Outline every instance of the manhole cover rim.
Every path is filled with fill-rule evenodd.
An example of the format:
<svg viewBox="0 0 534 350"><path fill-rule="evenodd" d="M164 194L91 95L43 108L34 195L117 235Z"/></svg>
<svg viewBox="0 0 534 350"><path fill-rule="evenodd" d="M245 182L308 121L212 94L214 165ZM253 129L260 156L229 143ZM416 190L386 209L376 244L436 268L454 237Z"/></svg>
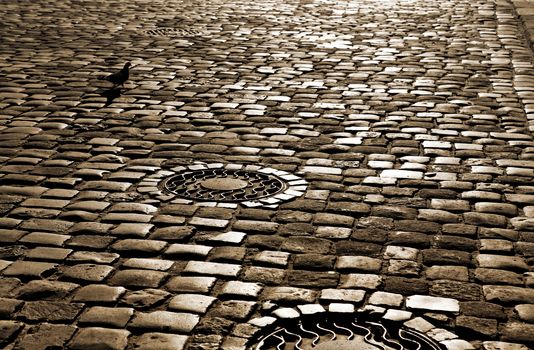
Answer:
<svg viewBox="0 0 534 350"><path fill-rule="evenodd" d="M344 349L347 345L352 346L354 342L362 341L365 337L365 344L376 349L385 349L382 345L390 344L386 347L390 350L392 342L397 346L411 342L418 344L418 349L435 350L444 350L448 348L443 341L448 339L441 339L432 334L432 330L439 330L433 324L431 329L423 332L407 324L408 319L400 320L386 319L382 313L377 314L358 311L350 312L321 311L301 315L296 309L288 308L280 308L294 310L294 314L281 317L274 312L269 316L273 321L261 324L255 324L262 329L252 337L247 345L246 350L267 350L279 348L281 344L304 345L300 342L305 338L304 333L308 333L308 339L310 333L314 333L312 328L305 328L323 322L322 326L327 326L321 330L325 331L321 337L328 333L333 334L347 336L344 332L350 330L344 326L352 324L352 331L358 328L367 330L368 334L354 334L353 339L335 338L325 340L317 338L313 348L322 344L327 349L337 340L342 346L335 349ZM274 336L278 344L273 345L273 339L267 339ZM295 349L307 349L308 347L294 346ZM458 338L453 338L459 341L465 341ZM254 324L253 320L248 322ZM380 332L375 331L382 328ZM266 318L263 316L258 319ZM371 327L375 328L374 332Z"/></svg>
<svg viewBox="0 0 534 350"><path fill-rule="evenodd" d="M165 194L175 196L183 200L187 200L193 202L205 202L226 203L241 204L248 207L268 206L273 207L278 205L283 202L302 196L307 189L308 185L307 181L293 174L277 169L252 165L226 164L227 165L213 164L193 164L195 165L185 166L175 170L175 173L167 177L161 181L159 187ZM229 174L244 173L249 173L255 176L264 177L278 184L279 188L275 191L242 198L235 199L227 198L222 199L213 197L207 198L200 196L191 196L187 194L176 193L174 190L170 189L169 183L185 175L198 174L208 171L217 172L225 172ZM200 186L201 180L197 180L198 186ZM220 193L227 192L231 191L217 191ZM217 176L211 176L212 179ZM233 176L232 179L237 179Z"/></svg>

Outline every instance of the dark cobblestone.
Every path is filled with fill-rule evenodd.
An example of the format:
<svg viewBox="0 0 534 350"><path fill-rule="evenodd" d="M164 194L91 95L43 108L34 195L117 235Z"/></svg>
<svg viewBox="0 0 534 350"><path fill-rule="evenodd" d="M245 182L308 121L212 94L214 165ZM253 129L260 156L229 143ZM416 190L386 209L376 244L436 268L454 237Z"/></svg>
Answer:
<svg viewBox="0 0 534 350"><path fill-rule="evenodd" d="M71 303L55 301L32 301L30 302L26 302L20 311L19 316L30 321L67 321L72 322L83 308L83 304L77 303Z"/></svg>
<svg viewBox="0 0 534 350"><path fill-rule="evenodd" d="M29 348L39 350L44 350L56 347L59 348L64 347L64 345L72 336L76 330L75 326L67 325L44 323L38 325L32 326L29 331L18 340L15 345L15 349L27 349Z"/></svg>

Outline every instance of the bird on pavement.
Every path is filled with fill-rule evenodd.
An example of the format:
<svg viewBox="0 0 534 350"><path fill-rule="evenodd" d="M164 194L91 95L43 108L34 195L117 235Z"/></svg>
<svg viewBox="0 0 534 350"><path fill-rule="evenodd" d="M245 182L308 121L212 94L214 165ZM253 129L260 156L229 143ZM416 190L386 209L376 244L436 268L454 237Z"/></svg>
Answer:
<svg viewBox="0 0 534 350"><path fill-rule="evenodd" d="M117 86L119 85L124 86L124 83L128 80L129 76L129 68L132 64L130 62L126 62L124 66L121 70L117 72L104 77L100 77L99 79L101 80L105 80L109 81L115 85L113 86Z"/></svg>

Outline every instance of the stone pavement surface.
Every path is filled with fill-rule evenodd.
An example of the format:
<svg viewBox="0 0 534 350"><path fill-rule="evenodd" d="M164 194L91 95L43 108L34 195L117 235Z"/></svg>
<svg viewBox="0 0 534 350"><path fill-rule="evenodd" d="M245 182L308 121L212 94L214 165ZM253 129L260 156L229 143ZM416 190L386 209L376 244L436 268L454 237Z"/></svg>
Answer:
<svg viewBox="0 0 534 350"><path fill-rule="evenodd" d="M534 15L528 1L493 0L219 0L91 1L2 1L0 53L0 347L7 349L246 349L269 326L307 313L371 311L426 334L447 349L525 349L534 348L534 58L521 25ZM251 204L188 200L162 190L163 178L188 169L222 168L272 169L296 184L287 194ZM121 68L126 61L132 62L131 77L122 90L108 90L111 83L97 79ZM242 188L243 179L225 183L228 187Z"/></svg>
<svg viewBox="0 0 534 350"><path fill-rule="evenodd" d="M523 25L523 29L529 45L534 49L534 0L511 0L513 5L515 8L515 13L520 19Z"/></svg>

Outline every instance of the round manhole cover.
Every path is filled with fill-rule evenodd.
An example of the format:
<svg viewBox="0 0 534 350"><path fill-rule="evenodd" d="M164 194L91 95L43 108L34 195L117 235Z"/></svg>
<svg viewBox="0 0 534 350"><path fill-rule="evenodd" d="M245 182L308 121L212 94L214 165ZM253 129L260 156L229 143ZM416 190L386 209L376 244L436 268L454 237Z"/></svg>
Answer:
<svg viewBox="0 0 534 350"><path fill-rule="evenodd" d="M291 191L295 191L294 186L282 177L275 174L276 171L267 171L260 169L256 171L244 169L229 169L222 167L217 168L187 169L165 180L163 186L165 190L182 198L187 199L200 201L233 202L253 201L268 198L277 198L281 200L289 195L285 192L292 187Z"/></svg>
<svg viewBox="0 0 534 350"><path fill-rule="evenodd" d="M434 340L422 333L411 329L407 329L396 322L383 322L365 317L350 317L345 314L340 315L330 314L321 316L303 317L290 321L286 320L260 337L249 349L260 350L286 350L293 349L302 350L306 349L323 350L398 350L402 349L409 350L441 350L445 348Z"/></svg>
<svg viewBox="0 0 534 350"><path fill-rule="evenodd" d="M145 33L150 36L156 36L179 37L190 37L201 36L207 33L199 30L187 28L160 27L154 29L146 30Z"/></svg>

